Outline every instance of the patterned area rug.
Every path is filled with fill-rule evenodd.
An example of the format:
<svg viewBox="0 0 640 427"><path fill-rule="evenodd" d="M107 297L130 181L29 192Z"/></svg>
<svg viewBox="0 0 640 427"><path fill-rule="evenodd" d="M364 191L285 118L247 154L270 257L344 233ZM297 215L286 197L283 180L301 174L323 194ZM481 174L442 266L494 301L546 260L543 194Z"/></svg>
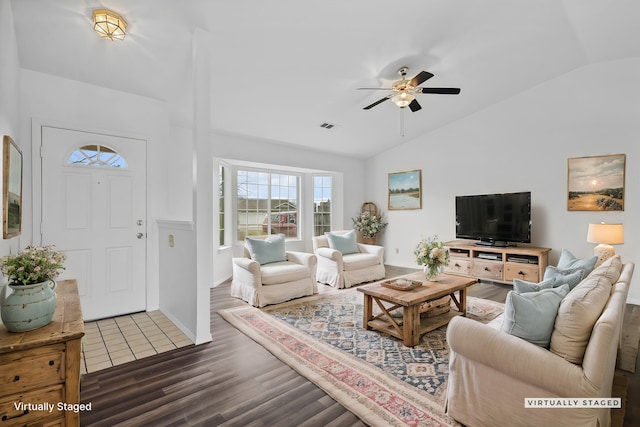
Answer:
<svg viewBox="0 0 640 427"><path fill-rule="evenodd" d="M412 348L405 347L402 342L390 336L362 328L362 294L353 289L327 293L261 309L245 306L219 311L222 317L321 388L369 425L402 426L454 426L459 425L443 413L444 396L448 372L448 348L446 344L446 326L422 336L420 344ZM487 323L503 311L502 304L467 296L467 317Z"/></svg>

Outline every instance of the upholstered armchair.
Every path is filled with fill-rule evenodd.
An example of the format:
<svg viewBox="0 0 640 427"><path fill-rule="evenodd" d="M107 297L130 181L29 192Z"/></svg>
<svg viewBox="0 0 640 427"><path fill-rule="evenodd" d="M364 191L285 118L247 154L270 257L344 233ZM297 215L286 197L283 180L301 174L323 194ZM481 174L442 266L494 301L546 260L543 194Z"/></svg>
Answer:
<svg viewBox="0 0 640 427"><path fill-rule="evenodd" d="M328 284L337 288L348 288L354 285L366 282L383 279L385 275L385 270L383 262L384 248L380 246L357 243L354 229L349 231L333 231L322 236L313 237L313 249L318 261L316 276L317 282Z"/></svg>
<svg viewBox="0 0 640 427"><path fill-rule="evenodd" d="M242 299L252 305L258 307L274 304L317 293L317 285L315 278L317 260L314 254L290 251L285 251L284 235L280 234L261 238L245 238L244 256L233 258L233 277L231 287L231 296Z"/></svg>

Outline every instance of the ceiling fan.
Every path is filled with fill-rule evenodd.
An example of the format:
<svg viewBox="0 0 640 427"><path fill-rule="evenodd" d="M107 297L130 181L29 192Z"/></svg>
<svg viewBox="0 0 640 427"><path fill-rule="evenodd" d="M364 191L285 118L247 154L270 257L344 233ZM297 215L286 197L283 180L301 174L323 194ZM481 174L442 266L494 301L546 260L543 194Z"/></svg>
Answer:
<svg viewBox="0 0 640 427"><path fill-rule="evenodd" d="M436 88L418 87L423 83L435 75L426 71L422 71L410 80L405 79L409 68L407 66L399 68L398 73L402 78L394 82L391 88L357 88L360 90L391 90L392 93L381 99L363 108L363 109L368 110L385 101L391 99L398 107L403 108L409 107L413 113L422 108L416 99L414 95L419 93L446 94L456 95L460 93L460 88Z"/></svg>

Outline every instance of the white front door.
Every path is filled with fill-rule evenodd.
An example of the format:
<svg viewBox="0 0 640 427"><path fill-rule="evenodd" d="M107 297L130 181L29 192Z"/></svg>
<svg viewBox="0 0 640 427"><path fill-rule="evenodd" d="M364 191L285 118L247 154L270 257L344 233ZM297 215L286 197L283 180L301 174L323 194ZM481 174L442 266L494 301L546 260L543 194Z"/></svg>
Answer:
<svg viewBox="0 0 640 427"><path fill-rule="evenodd" d="M77 279L84 319L91 320L146 310L146 141L142 140L42 126L42 210L41 245L53 245L67 254L66 269L59 279Z"/></svg>

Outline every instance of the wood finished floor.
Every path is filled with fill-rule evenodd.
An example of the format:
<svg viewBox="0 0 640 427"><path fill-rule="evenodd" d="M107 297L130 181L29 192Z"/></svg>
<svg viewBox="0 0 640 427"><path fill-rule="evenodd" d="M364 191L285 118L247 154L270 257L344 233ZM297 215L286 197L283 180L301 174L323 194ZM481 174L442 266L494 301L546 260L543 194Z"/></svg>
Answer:
<svg viewBox="0 0 640 427"><path fill-rule="evenodd" d="M83 375L81 382L81 402L92 402L92 411L81 414L81 426L301 426L305 427L326 426L365 426L360 420L314 385L221 318L216 312L221 309L246 304L229 296L229 282L211 290L211 330L213 341L203 345L186 347L94 373ZM640 361L634 374L619 372L630 378L624 427L640 427ZM482 283L470 287L468 295L503 302L511 286ZM640 308L628 304L624 327L640 327ZM387 277L393 277L412 270L387 266ZM629 325L627 319L633 319Z"/></svg>

